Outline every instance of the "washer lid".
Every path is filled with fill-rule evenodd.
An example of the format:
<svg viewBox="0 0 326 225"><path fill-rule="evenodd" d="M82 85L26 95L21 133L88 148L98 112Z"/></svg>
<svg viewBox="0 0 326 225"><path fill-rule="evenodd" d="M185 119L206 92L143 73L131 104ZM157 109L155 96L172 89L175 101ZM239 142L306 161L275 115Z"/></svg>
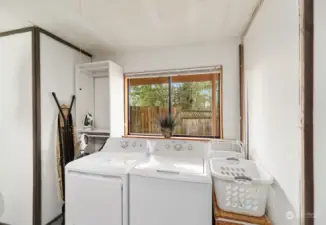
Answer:
<svg viewBox="0 0 326 225"><path fill-rule="evenodd" d="M210 176L206 168L206 161L202 158L175 158L160 156L152 156L145 161L137 163L135 167L131 170L131 174L132 174L157 178L173 179L178 180L183 180L195 182L204 182L206 181L211 182Z"/></svg>
<svg viewBox="0 0 326 225"><path fill-rule="evenodd" d="M75 171L88 173L107 174L107 175L112 174L122 174L120 173L126 174L135 163L138 159L145 156L145 154L139 153L134 153L128 152L130 153L104 152L98 152L71 162L65 167L69 171Z"/></svg>

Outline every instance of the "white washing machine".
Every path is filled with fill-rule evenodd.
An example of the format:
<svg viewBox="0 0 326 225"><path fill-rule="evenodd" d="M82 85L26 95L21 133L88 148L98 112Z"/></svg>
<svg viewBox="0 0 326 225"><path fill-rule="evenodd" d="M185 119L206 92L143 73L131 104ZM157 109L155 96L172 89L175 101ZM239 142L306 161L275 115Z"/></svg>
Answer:
<svg viewBox="0 0 326 225"><path fill-rule="evenodd" d="M148 151L148 142L144 139L137 139L109 138L101 151L79 159L68 164L65 169L65 215L65 225L128 225L128 207L129 200L128 195L128 172L133 165L141 158L147 157Z"/></svg>
<svg viewBox="0 0 326 225"><path fill-rule="evenodd" d="M208 144L204 142L189 141L156 140L155 151L149 158L139 161L130 171L129 180L130 214L130 225L212 225L212 182L208 163L205 159L207 152Z"/></svg>

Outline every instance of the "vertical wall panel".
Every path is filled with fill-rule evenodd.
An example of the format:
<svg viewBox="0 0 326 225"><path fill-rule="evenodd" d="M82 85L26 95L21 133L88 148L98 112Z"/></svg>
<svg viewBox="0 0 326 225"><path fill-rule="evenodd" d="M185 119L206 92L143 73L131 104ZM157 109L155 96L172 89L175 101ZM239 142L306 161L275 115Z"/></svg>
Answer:
<svg viewBox="0 0 326 225"><path fill-rule="evenodd" d="M45 224L50 221L61 213L61 207L62 203L60 199L58 184L56 161L56 126L58 109L52 96L51 93L55 92L61 104L65 104L69 105L71 101L71 97L75 94L75 64L81 63L90 62L91 58L57 41L46 35L41 33L40 41L41 61L41 126L42 138L42 224ZM75 106L72 112L75 120ZM81 121L75 121L75 123L81 123Z"/></svg>
<svg viewBox="0 0 326 225"><path fill-rule="evenodd" d="M0 195L2 195L4 200L4 214L0 216L0 223L4 223L18 225L32 225L33 195L33 125L32 94L32 36L30 31L25 33L16 34L0 38L0 141L1 145L0 150Z"/></svg>
<svg viewBox="0 0 326 225"><path fill-rule="evenodd" d="M110 62L109 81L110 103L110 114L109 112L111 126L110 131L110 137L120 137L124 135L124 94L123 83L124 81L123 72L122 68L118 65L112 62Z"/></svg>
<svg viewBox="0 0 326 225"><path fill-rule="evenodd" d="M300 220L300 200L301 192L300 188L301 180L301 149L300 108L300 97L299 83L300 79L299 48L299 6L297 1L272 0L264 2L244 41L245 75L247 79L249 112L248 118L249 128L249 143L251 156L260 162L276 180L270 189L267 207L269 216L274 224L298 225Z"/></svg>
<svg viewBox="0 0 326 225"><path fill-rule="evenodd" d="M314 0L314 41L314 113L314 170L315 210L315 225L322 225L326 224L326 190L325 192L326 182L325 176L326 166L325 160L326 158L326 117L325 118L326 111L326 99L325 101L326 91L325 87L326 83L326 69L325 65L326 53L326 29L325 25L326 17L326 1L322 0Z"/></svg>

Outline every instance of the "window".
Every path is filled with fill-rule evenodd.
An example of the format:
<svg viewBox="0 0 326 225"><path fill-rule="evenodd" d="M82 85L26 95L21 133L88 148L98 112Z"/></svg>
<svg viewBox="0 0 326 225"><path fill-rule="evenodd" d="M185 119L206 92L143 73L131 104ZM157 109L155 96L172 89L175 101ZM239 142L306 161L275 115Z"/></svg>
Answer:
<svg viewBox="0 0 326 225"><path fill-rule="evenodd" d="M168 115L171 112L177 119L177 125L174 132L174 136L191 137L220 137L220 84L221 76L219 72L218 74L211 74L189 75L153 78L128 78L126 83L127 85L127 102L126 106L128 111L128 135L161 135L159 124L158 122L160 117Z"/></svg>

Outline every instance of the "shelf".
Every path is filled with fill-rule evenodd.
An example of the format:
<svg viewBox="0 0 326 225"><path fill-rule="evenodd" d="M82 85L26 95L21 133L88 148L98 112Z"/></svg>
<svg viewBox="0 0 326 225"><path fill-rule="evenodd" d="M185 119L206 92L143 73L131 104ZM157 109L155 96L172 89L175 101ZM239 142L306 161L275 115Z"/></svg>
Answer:
<svg viewBox="0 0 326 225"><path fill-rule="evenodd" d="M108 137L110 136L110 132L109 129L105 129L95 128L91 130L79 130L78 133L82 134L86 134L90 137L100 137L98 138L102 137L103 138Z"/></svg>
<svg viewBox="0 0 326 225"><path fill-rule="evenodd" d="M87 134L87 137L92 138L106 138L104 139L111 137L108 135L101 135L95 134L93 135Z"/></svg>
<svg viewBox="0 0 326 225"><path fill-rule="evenodd" d="M110 62L108 61L102 61L104 62L89 63L81 64L77 65L77 70L81 73L88 76L95 78L104 77L108 77L109 75L109 68Z"/></svg>
<svg viewBox="0 0 326 225"><path fill-rule="evenodd" d="M81 71L96 71L104 69L108 69L109 67L109 62L111 61L103 61L101 62L97 62L85 63L77 65L77 66L80 70Z"/></svg>

